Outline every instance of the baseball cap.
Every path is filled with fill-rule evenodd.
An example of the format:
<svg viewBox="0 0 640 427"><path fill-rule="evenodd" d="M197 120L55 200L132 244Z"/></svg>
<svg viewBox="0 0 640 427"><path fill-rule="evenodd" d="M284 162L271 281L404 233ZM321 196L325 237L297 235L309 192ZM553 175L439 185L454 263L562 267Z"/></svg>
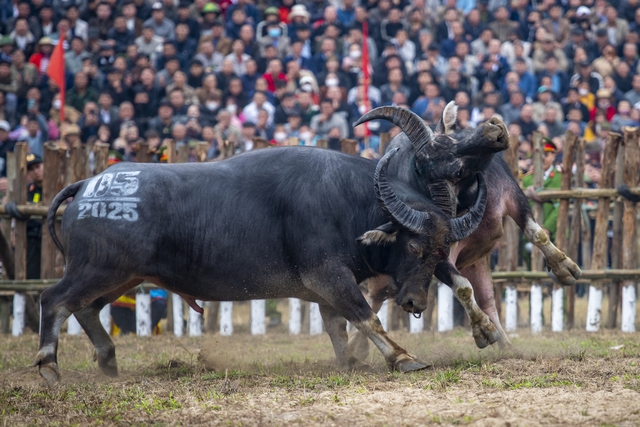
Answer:
<svg viewBox="0 0 640 427"><path fill-rule="evenodd" d="M29 153L26 157L27 164L27 168L33 165L43 163L43 162L42 158L38 155L37 154Z"/></svg>

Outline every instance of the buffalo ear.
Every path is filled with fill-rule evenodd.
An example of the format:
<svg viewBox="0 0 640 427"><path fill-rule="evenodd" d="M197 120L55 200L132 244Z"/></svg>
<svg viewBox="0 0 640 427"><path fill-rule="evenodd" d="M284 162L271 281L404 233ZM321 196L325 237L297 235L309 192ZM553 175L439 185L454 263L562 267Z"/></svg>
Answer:
<svg viewBox="0 0 640 427"><path fill-rule="evenodd" d="M447 135L452 134L455 130L458 111L458 107L455 101L450 101L446 106L443 112L441 119L438 123L436 127L436 132Z"/></svg>
<svg viewBox="0 0 640 427"><path fill-rule="evenodd" d="M357 238L357 241L364 245L382 245L394 243L396 240L398 229L396 225L390 222L389 222L377 228L366 232L361 236Z"/></svg>

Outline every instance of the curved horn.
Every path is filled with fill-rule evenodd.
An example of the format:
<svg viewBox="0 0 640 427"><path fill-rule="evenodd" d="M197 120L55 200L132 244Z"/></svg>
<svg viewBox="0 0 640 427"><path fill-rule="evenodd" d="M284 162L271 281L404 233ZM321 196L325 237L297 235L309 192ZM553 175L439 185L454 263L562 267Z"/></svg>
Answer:
<svg viewBox="0 0 640 427"><path fill-rule="evenodd" d="M416 153L420 153L425 148L428 156L431 142L433 138L433 132L417 114L407 109L397 107L386 106L373 109L364 115L356 122L354 127L371 120L382 119L387 120L398 126L407 136L411 142Z"/></svg>
<svg viewBox="0 0 640 427"><path fill-rule="evenodd" d="M426 223L429 218L429 213L419 211L410 207L403 202L399 200L395 192L391 187L388 181L387 174L387 169L390 159L400 148L396 148L389 151L379 162L376 169L374 179L374 186L376 197L381 208L394 222L412 232L418 234L422 233Z"/></svg>
<svg viewBox="0 0 640 427"><path fill-rule="evenodd" d="M474 232L482 220L486 206L487 194L485 179L482 173L477 173L478 191L477 197L474 205L467 213L460 217L451 219L451 228L454 241L459 241L464 239Z"/></svg>

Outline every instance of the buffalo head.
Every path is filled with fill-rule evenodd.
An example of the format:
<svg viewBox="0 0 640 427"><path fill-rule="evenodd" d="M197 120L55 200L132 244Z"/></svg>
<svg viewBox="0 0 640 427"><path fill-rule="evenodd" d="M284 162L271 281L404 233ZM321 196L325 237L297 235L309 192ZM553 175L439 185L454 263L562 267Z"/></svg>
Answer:
<svg viewBox="0 0 640 427"><path fill-rule="evenodd" d="M394 190L388 181L387 170L390 159L399 150L396 148L389 151L380 161L376 169L374 180L375 193L380 207L391 221L358 237L359 244L370 249L384 247L387 260L387 273L393 277L398 288L396 303L408 312L420 313L426 309L427 301L427 290L436 265L448 257L450 244L468 237L479 225L485 210L487 193L483 175L477 174L478 192L474 206L464 216L452 218L423 196L415 193L400 183L398 191Z"/></svg>
<svg viewBox="0 0 640 427"><path fill-rule="evenodd" d="M446 107L434 131L417 115L409 110L397 107L379 107L367 113L357 121L356 125L375 119L386 119L400 127L410 141L415 152L415 172L422 183L426 184L433 202L452 217L456 215L456 198L460 188L473 185L476 174L484 170L491 160L494 154L506 149L510 143L506 125L498 118L492 118L475 130L462 130L457 127L457 105L451 101Z"/></svg>

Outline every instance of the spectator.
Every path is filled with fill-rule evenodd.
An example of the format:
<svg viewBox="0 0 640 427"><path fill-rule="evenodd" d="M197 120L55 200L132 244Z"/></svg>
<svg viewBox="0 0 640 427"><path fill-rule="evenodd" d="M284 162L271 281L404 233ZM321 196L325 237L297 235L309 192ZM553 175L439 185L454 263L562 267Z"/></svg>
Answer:
<svg viewBox="0 0 640 427"><path fill-rule="evenodd" d="M542 73L545 69L545 62L548 57L552 55L556 58L558 65L558 70L563 71L567 71L568 67L568 63L564 51L556 47L554 36L551 34L544 34L540 47L535 49L533 55L533 64L535 73Z"/></svg>
<svg viewBox="0 0 640 427"><path fill-rule="evenodd" d="M521 129L521 133L524 138L529 139L531 138L532 134L537 128L537 124L533 120L533 109L530 104L526 104L522 106L520 113L520 117L513 122L512 123L517 125Z"/></svg>
<svg viewBox="0 0 640 427"><path fill-rule="evenodd" d="M264 92L258 91L257 90L253 96L252 100L243 110L243 114L246 120L250 121L255 123L258 122L258 116L260 111L266 111L268 114L268 123L270 126L273 122L273 118L275 113L275 108L267 99L267 94Z"/></svg>
<svg viewBox="0 0 640 427"><path fill-rule="evenodd" d="M598 26L598 28L606 30L607 39L610 44L616 46L624 42L629 32L629 23L623 19L618 18L618 10L612 5L608 5L605 9L605 18Z"/></svg>
<svg viewBox="0 0 640 427"><path fill-rule="evenodd" d="M66 99L66 104L82 112L86 103L90 101L97 102L98 98L98 94L94 88L88 86L88 76L83 70L75 75L74 80L74 86L67 92Z"/></svg>
<svg viewBox="0 0 640 427"><path fill-rule="evenodd" d="M549 34L553 35L555 39L560 45L564 45L568 40L570 36L570 22L562 17L563 9L561 4L556 3L551 5L548 13L550 17L542 22L542 27L546 29Z"/></svg>
<svg viewBox="0 0 640 427"><path fill-rule="evenodd" d="M340 115L334 113L333 103L329 99L325 98L320 102L320 113L311 119L310 127L315 133L319 139L325 139L329 138L329 132L334 128L338 129L339 137L346 138L349 136L348 125L345 119Z"/></svg>
<svg viewBox="0 0 640 427"><path fill-rule="evenodd" d="M0 177L7 177L7 153L13 151L15 143L9 137L9 133L11 129L11 125L5 120L0 120Z"/></svg>
<svg viewBox="0 0 640 427"><path fill-rule="evenodd" d="M508 10L506 6L502 6L497 8L494 14L495 21L488 25L491 30L501 42L505 42L508 36L511 31L519 29L519 25L515 22L509 20L509 14Z"/></svg>
<svg viewBox="0 0 640 427"><path fill-rule="evenodd" d="M170 20L166 18L165 13L164 7L161 2L157 2L152 5L152 16L144 22L144 25L153 28L155 34L161 37L165 40L172 40L174 36L175 24Z"/></svg>
<svg viewBox="0 0 640 427"><path fill-rule="evenodd" d="M114 26L107 32L107 37L111 42L116 53L124 53L129 45L134 43L135 39L135 33L127 28L127 22L125 16L117 16L114 20Z"/></svg>
<svg viewBox="0 0 640 427"><path fill-rule="evenodd" d="M590 92L595 93L604 86L604 83L601 75L596 72L592 71L591 64L588 60L582 60L578 65L578 72L571 77L570 81L570 85L574 87L577 85L579 80L586 81L588 84Z"/></svg>
<svg viewBox="0 0 640 427"><path fill-rule="evenodd" d="M553 101L553 96L552 92L550 88L546 86L542 86L537 90L538 97L538 101L532 105L533 109L533 120L536 122L541 122L545 116L545 112L550 108L553 108L557 115L556 120L560 121L563 119L562 108L557 102Z"/></svg>

